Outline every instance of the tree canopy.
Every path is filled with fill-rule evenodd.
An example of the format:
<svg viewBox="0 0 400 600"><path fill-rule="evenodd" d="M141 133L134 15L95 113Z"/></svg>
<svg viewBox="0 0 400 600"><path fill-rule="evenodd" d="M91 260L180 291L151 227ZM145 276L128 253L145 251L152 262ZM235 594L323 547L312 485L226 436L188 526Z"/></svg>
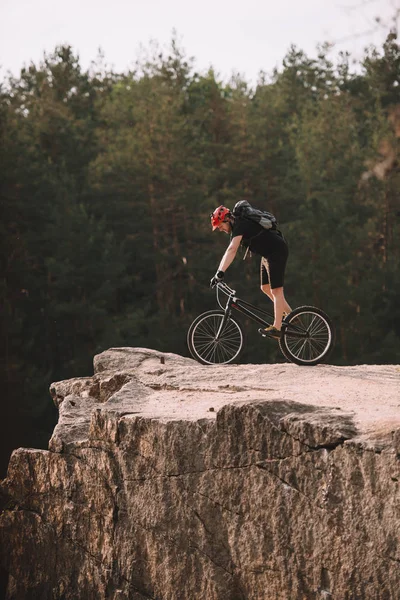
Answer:
<svg viewBox="0 0 400 600"><path fill-rule="evenodd" d="M39 64L23 69L19 78L6 78L0 86L0 201L2 372L8 387L7 405L12 406L11 423L19 422L22 444L45 445L55 417L47 392L50 381L89 374L93 355L112 346L143 346L188 355L184 338L189 324L200 313L216 305L208 285L229 239L210 231L209 213L220 204L231 206L241 197L276 214L290 248L285 287L290 305L316 304L333 317L338 338L331 360L338 365L397 362L400 337L400 230L400 171L398 166L400 130L400 49L394 34L389 35L382 49L371 49L353 74L346 55L332 65L323 46L315 60L293 47L270 78L261 77L254 90L239 75L223 83L212 69L200 74L174 39L168 53L155 48L128 73L114 73L99 62L84 72L71 46L58 47ZM255 257L233 263L226 278L244 299L259 305L270 302L259 290L259 262ZM250 333L244 360L256 363L283 360L274 344L260 341L249 326Z"/></svg>

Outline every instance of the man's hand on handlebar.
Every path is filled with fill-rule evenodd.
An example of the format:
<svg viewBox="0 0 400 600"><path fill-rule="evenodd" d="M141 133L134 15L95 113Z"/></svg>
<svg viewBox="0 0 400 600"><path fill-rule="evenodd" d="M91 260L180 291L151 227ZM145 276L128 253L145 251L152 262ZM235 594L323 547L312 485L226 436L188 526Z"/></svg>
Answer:
<svg viewBox="0 0 400 600"><path fill-rule="evenodd" d="M224 271L218 270L210 282L210 287L213 288L220 282L223 280L224 276Z"/></svg>

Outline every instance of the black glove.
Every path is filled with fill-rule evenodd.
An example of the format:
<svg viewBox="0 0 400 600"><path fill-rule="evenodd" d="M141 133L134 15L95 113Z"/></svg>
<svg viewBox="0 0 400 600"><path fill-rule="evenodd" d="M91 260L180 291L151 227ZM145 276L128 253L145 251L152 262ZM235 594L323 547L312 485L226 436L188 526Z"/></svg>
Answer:
<svg viewBox="0 0 400 600"><path fill-rule="evenodd" d="M210 287L213 288L217 285L216 284L222 281L224 277L224 271L219 270L219 272L218 270L212 279L211 279L210 283Z"/></svg>

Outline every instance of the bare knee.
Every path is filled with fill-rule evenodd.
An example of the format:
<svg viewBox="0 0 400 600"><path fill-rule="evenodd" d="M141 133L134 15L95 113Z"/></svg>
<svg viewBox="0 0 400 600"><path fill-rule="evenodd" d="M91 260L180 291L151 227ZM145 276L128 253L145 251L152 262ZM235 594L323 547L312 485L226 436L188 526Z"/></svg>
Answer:
<svg viewBox="0 0 400 600"><path fill-rule="evenodd" d="M262 284L260 287L262 292L268 296L271 300L273 300L273 296L271 292L271 288L269 284Z"/></svg>
<svg viewBox="0 0 400 600"><path fill-rule="evenodd" d="M277 287L279 288L275 288L271 289L271 293L273 297L274 298L278 298L283 297L283 287Z"/></svg>

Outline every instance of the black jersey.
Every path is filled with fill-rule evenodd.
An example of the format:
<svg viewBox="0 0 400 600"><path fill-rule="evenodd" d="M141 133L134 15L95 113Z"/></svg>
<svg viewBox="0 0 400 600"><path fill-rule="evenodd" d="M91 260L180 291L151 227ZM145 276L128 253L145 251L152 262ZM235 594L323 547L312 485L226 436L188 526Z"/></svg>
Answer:
<svg viewBox="0 0 400 600"><path fill-rule="evenodd" d="M242 244L252 252L267 258L271 255L282 251L287 252L287 245L280 231L276 230L267 230L255 222L244 218L236 217L232 229L232 238L236 237L240 235L243 236Z"/></svg>

